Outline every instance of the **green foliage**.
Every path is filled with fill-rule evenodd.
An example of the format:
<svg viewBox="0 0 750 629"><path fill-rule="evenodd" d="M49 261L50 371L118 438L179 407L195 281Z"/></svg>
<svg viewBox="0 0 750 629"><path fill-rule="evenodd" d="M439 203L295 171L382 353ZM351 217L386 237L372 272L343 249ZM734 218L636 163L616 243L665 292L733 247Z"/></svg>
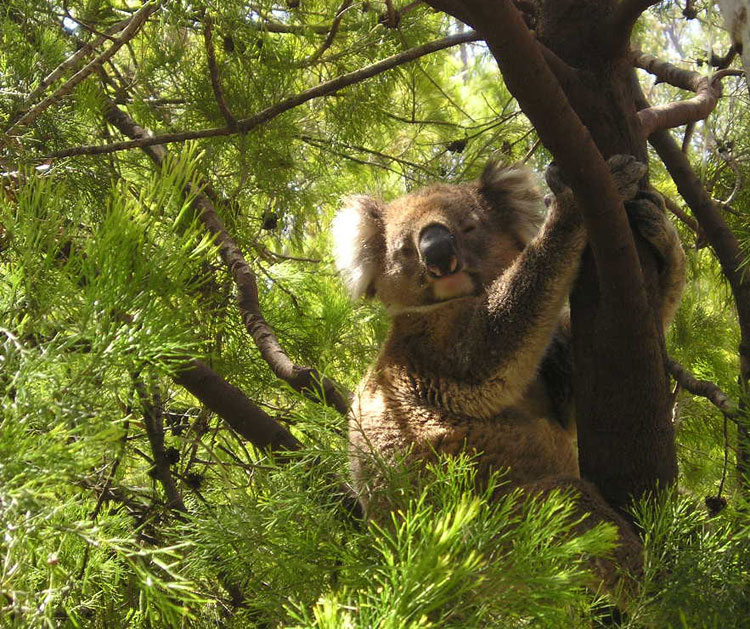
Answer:
<svg viewBox="0 0 750 629"><path fill-rule="evenodd" d="M750 543L746 505L741 505L741 510L728 510L713 519L693 499L679 496L672 492L657 505L644 501L635 508L636 519L644 532L646 548L646 574L642 587L639 610L633 613L632 626L689 627L742 627L750 610L750 600L745 594L750 583Z"/></svg>
<svg viewBox="0 0 750 629"><path fill-rule="evenodd" d="M383 24L386 5L380 2L232 2L164 2L138 35L69 94L44 110L30 127L11 129L0 161L0 627L589 627L597 620L608 594L596 591L591 562L611 552L614 530L604 526L578 536L569 496L530 499L510 491L490 499L503 477L478 492L470 459L439 460L417 494L396 470L390 487L397 514L381 526L350 519L340 493L347 471L344 417L280 384L248 336L236 306L232 279L191 205L199 189L209 192L219 215L256 272L261 309L293 361L315 367L352 391L383 341L388 323L376 304L350 304L331 266L328 226L341 197L358 191L390 197L434 179L456 181L474 177L491 155L544 168L547 158L481 45L439 52L286 112L250 133L173 146L159 171L140 150L64 159L39 159L69 146L116 142L123 138L103 117L109 99L155 134L225 126L211 82L204 40L204 12L212 17L220 86L234 118L248 118L289 96L455 30L455 23L419 4L404 12L397 29ZM638 595L628 602L624 626L741 627L747 615L749 521L739 508L709 519L695 499L672 497L636 508L646 536L647 573ZM44 97L27 100L42 80L76 50L133 13L137 4L96 0L53 2L10 0L0 10L0 121L4 129ZM737 398L737 343L731 297L710 251L689 251L690 275L685 300L668 337L670 355ZM201 358L271 415L282 419L305 445L302 451L275 459L254 449L172 379L188 358ZM723 422L712 406L681 393L678 432L682 486L693 496L714 495L723 476L726 447ZM735 88L693 143L700 172L716 197L728 199L747 163L748 117L731 113L745 97ZM184 511L168 506L154 463L144 402L155 409ZM670 47L669 28L691 40L684 58L705 54L701 33L663 12L657 28L643 28L639 35L653 49ZM750 242L746 212L726 216L743 243ZM655 160L651 179L663 192L675 193ZM737 506L737 484L731 469L722 491ZM337 36L327 43L330 23L344 6ZM731 204L744 208L748 192L738 188ZM72 75L71 69L43 93L50 95ZM111 45L106 37L88 60Z"/></svg>

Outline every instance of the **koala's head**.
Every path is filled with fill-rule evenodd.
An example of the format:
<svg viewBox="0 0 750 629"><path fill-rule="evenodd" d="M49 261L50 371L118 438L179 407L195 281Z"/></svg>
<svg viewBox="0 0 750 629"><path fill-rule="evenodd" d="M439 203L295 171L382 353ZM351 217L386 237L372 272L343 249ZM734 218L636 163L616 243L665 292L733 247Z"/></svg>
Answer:
<svg viewBox="0 0 750 629"><path fill-rule="evenodd" d="M393 313L435 306L455 299L481 294L484 288L505 270L537 232L543 220L544 206L533 176L527 168L490 164L478 181L460 185L434 185L397 199L387 204L373 198L362 196L350 197L335 219L333 230L336 263L353 297L378 297Z"/></svg>

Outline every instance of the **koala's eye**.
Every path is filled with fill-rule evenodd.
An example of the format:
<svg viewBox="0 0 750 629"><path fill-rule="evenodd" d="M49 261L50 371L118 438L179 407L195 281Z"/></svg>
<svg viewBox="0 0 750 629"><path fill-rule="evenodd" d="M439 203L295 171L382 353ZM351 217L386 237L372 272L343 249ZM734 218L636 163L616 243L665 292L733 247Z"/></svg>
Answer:
<svg viewBox="0 0 750 629"><path fill-rule="evenodd" d="M476 228L476 224L475 223L471 223L462 227L462 233L464 234L468 234L473 232Z"/></svg>

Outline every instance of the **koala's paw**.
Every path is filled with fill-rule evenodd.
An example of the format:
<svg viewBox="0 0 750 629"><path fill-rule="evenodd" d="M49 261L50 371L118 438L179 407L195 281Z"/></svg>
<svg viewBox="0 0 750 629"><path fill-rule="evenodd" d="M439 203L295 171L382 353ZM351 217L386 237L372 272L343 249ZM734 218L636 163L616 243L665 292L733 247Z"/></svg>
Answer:
<svg viewBox="0 0 750 629"><path fill-rule="evenodd" d="M569 186L564 181L559 167L553 162L546 168L545 175L546 183L551 191L555 196L559 196L570 190Z"/></svg>
<svg viewBox="0 0 750 629"><path fill-rule="evenodd" d="M635 230L656 249L662 259L668 258L670 250L673 246L676 238L674 230L666 219L666 212L663 197L655 191L640 191L634 200L626 201L625 206L630 222Z"/></svg>
<svg viewBox="0 0 750 629"><path fill-rule="evenodd" d="M628 201L634 198L639 190L639 182L647 172L647 166L636 160L636 158L630 155L616 155L609 158L608 163L613 179L620 195L624 201Z"/></svg>

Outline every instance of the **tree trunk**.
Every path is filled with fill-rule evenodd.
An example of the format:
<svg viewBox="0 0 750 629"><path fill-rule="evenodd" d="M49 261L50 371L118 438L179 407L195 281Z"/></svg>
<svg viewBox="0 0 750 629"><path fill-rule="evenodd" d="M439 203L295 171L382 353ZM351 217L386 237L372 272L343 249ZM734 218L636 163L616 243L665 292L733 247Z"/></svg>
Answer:
<svg viewBox="0 0 750 629"><path fill-rule="evenodd" d="M581 476L595 483L608 501L620 508L631 499L675 481L677 472L676 456L670 410L669 383L664 363L666 355L658 317L658 288L655 259L649 247L636 234L636 242L645 284L652 307L651 320L641 322L643 338L634 339L628 331L633 326L625 320L634 315L626 303L602 298L596 265L590 251L584 255L582 270L571 298L575 366L574 385L578 421ZM539 16L538 39L566 63L577 68L576 79L564 82L562 86L573 108L591 133L599 150L605 158L622 153L635 155L640 160L647 162L646 142L640 131L631 79L634 70L623 51L613 58L608 54L601 27L611 14L614 3L607 1L565 1L545 2Z"/></svg>
<svg viewBox="0 0 750 629"><path fill-rule="evenodd" d="M570 182L583 211L592 247L585 254L580 277L571 299L575 366L574 381L582 476L595 484L614 507L623 508L633 499L675 482L677 467L663 335L659 318L655 258L649 247L636 236L637 257L621 203L611 199L611 182L591 143L591 139L604 158L626 152L646 162L646 140L638 123L632 65L627 56L630 30L638 15L650 3L633 1L625 3L612 0L543 0L537 3L535 34L542 47L535 45L509 0L433 0L429 3L471 24L486 40L499 65L507 85ZM558 81L564 95L552 84ZM539 66L542 51L546 62Z"/></svg>

